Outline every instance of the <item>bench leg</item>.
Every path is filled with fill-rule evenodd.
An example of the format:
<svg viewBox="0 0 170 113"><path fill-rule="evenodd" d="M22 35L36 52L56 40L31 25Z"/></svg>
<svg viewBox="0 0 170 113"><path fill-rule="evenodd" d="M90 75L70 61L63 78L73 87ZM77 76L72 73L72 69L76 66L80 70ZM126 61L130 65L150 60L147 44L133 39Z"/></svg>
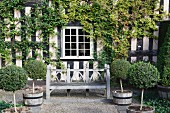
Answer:
<svg viewBox="0 0 170 113"><path fill-rule="evenodd" d="M89 96L89 89L86 89L86 96Z"/></svg>
<svg viewBox="0 0 170 113"><path fill-rule="evenodd" d="M71 89L67 89L67 96L70 96L70 93Z"/></svg>
<svg viewBox="0 0 170 113"><path fill-rule="evenodd" d="M107 99L110 99L110 86L106 88L106 95Z"/></svg>
<svg viewBox="0 0 170 113"><path fill-rule="evenodd" d="M107 97L107 92L105 88L104 91L104 97Z"/></svg>
<svg viewBox="0 0 170 113"><path fill-rule="evenodd" d="M50 98L50 90L48 89L46 89L46 99L49 100Z"/></svg>

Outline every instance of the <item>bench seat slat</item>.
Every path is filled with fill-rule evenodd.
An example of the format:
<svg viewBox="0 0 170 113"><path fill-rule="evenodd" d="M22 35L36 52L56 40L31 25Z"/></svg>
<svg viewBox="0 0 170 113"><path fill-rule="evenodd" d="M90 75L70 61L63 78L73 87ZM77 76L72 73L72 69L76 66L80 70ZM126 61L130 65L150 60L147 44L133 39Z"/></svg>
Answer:
<svg viewBox="0 0 170 113"><path fill-rule="evenodd" d="M50 89L105 89L106 87L106 83L52 83L51 82Z"/></svg>

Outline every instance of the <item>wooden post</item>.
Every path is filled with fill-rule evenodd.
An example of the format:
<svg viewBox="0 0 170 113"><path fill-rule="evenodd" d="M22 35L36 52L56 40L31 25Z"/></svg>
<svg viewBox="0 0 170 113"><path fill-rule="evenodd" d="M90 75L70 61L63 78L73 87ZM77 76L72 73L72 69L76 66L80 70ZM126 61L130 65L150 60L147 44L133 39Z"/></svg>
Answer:
<svg viewBox="0 0 170 113"><path fill-rule="evenodd" d="M105 80L106 84L106 88L107 86L107 78L106 80L107 73L107 64L105 64L104 67L104 78L106 81ZM107 94L106 96L107 92L107 89L105 89L104 95L106 98Z"/></svg>
<svg viewBox="0 0 170 113"><path fill-rule="evenodd" d="M70 64L68 64L67 71L67 78L66 82L69 83L70 83ZM67 89L67 96L70 96L70 93L71 89Z"/></svg>
<svg viewBox="0 0 170 113"><path fill-rule="evenodd" d="M70 93L71 89L67 89L67 96L70 97Z"/></svg>
<svg viewBox="0 0 170 113"><path fill-rule="evenodd" d="M86 96L89 96L89 89L86 89Z"/></svg>
<svg viewBox="0 0 170 113"><path fill-rule="evenodd" d="M67 71L67 83L70 83L70 64L68 64Z"/></svg>
<svg viewBox="0 0 170 113"><path fill-rule="evenodd" d="M86 83L89 83L89 65L86 65L86 69L85 72L86 74L85 73L86 77ZM89 96L89 89L86 89L86 96Z"/></svg>
<svg viewBox="0 0 170 113"><path fill-rule="evenodd" d="M89 67L90 66L86 65L86 83L89 83Z"/></svg>
<svg viewBox="0 0 170 113"><path fill-rule="evenodd" d="M104 67L104 77L105 79L107 75L106 70L107 72L107 64L105 64ZM107 81L106 80L106 82L107 82Z"/></svg>
<svg viewBox="0 0 170 113"><path fill-rule="evenodd" d="M110 69L109 65L105 65L107 66L106 71L106 78L107 88L106 89L107 93L106 96L107 94L107 99L111 98L110 97Z"/></svg>
<svg viewBox="0 0 170 113"><path fill-rule="evenodd" d="M50 99L50 83L51 77L49 76L51 76L50 72L51 74L50 70L51 68L49 64L47 67L46 80L46 99Z"/></svg>

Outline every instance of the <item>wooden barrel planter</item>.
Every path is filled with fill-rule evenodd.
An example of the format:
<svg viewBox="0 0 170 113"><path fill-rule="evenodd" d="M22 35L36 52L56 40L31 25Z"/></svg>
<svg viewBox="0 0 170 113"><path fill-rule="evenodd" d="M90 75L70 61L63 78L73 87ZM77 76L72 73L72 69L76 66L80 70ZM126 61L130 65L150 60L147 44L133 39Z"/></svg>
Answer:
<svg viewBox="0 0 170 113"><path fill-rule="evenodd" d="M170 100L170 86L168 87L163 86L159 85L157 85L158 92L160 97L161 98L165 99Z"/></svg>
<svg viewBox="0 0 170 113"><path fill-rule="evenodd" d="M119 105L130 105L132 102L132 96L133 92L128 90L124 90L122 93L120 90L114 90L116 91L112 91L113 99L114 104Z"/></svg>
<svg viewBox="0 0 170 113"><path fill-rule="evenodd" d="M42 105L43 101L43 92L38 92L40 93L33 93L23 94L23 97L24 105L27 106L31 107L38 106Z"/></svg>
<svg viewBox="0 0 170 113"><path fill-rule="evenodd" d="M17 112L20 113L31 113L33 112L29 109L31 108L25 107L17 107ZM15 113L15 108L13 107L14 108L9 108L2 110L1 109L1 113Z"/></svg>
<svg viewBox="0 0 170 113"><path fill-rule="evenodd" d="M155 109L151 106L143 106L141 111L140 109L140 106L130 106L126 109L127 113L155 113Z"/></svg>

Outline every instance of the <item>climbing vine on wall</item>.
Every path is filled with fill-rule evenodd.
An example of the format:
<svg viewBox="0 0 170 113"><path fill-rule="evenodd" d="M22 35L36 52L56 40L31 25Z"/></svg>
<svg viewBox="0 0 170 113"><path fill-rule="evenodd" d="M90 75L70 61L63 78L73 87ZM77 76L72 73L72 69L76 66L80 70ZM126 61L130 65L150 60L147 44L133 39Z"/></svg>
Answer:
<svg viewBox="0 0 170 113"><path fill-rule="evenodd" d="M161 8L158 6L159 2L158 0L82 0L70 0L71 3L68 10L68 16L70 20L75 21L80 21L80 23L84 26L84 30L89 33L91 33L90 38L98 39L102 42L105 47L109 48L114 51L115 55L115 58L127 58L128 56L129 42L131 38L144 38L142 37L156 38L153 34L153 32L157 30L157 27L156 22L160 21L164 15Z"/></svg>
<svg viewBox="0 0 170 113"><path fill-rule="evenodd" d="M56 49L56 54L58 54L57 48L54 43L55 42L49 42L49 37L51 37L55 35L57 35L54 31L55 26L56 27L60 27L66 25L68 22L67 16L63 13L62 13L64 9L62 7L65 3L61 1L57 0L53 0L50 6L49 1L43 0L45 1L35 3L32 7L30 13L31 14L22 14L24 12L25 8L25 3L29 0L3 0L0 4L0 51L1 55L6 61L10 61L10 53L11 55L13 50L14 51L18 52L22 51L22 56L20 59L24 58L22 57L27 57L31 49L33 50L37 50L38 49L43 50L43 53L46 54L46 57L43 57L43 61L44 60L48 63L52 63L51 59L52 53L49 53L48 49L49 45ZM16 10L21 12L21 16L22 17L18 18L14 17L14 11L17 11ZM38 57L42 57L36 52L38 51L35 51L34 58ZM21 36L21 41L18 41L14 38L17 36ZM40 42L34 41L30 41L32 37L33 40L36 40L36 38L39 38ZM39 30L39 34L37 37L35 33ZM18 24L21 24L19 28ZM20 57L15 57L18 58Z"/></svg>
<svg viewBox="0 0 170 113"><path fill-rule="evenodd" d="M114 53L115 58L128 58L129 40L132 38L140 38L147 37L154 38L153 31L157 30L156 22L160 21L163 17L164 13L159 14L155 12L160 12L161 10L157 5L159 1L157 0L50 0L44 0L38 1L32 6L31 10L31 14L26 15L22 13L25 8L25 4L29 0L2 0L0 3L0 49L1 57L6 60L10 60L10 55L12 51L22 51L22 57L15 57L18 58L25 58L28 56L30 49L34 50L38 49L42 49L45 56L47 56L42 58L48 63L52 63L51 59L52 53L48 52L49 45L55 48L58 54L57 48L53 42L49 42L49 38L55 35L59 35L54 32L55 27L61 27L66 25L70 21L74 22L77 21L83 26L83 30L89 33L89 38L93 38L95 40L101 40L103 46L107 51L105 57L109 57L107 56L113 57L113 55L109 55L110 53ZM39 35L38 37L42 42L30 41L30 38L36 38L35 32L39 30ZM19 18L14 17L14 10L19 10L21 13L21 17ZM16 41L15 38L17 36L21 36L21 41ZM35 52L35 58L39 56L39 54ZM22 25L18 29L18 24ZM7 40L5 39L10 39L11 41ZM111 59L113 58L106 58ZM58 58L59 61L59 55Z"/></svg>

